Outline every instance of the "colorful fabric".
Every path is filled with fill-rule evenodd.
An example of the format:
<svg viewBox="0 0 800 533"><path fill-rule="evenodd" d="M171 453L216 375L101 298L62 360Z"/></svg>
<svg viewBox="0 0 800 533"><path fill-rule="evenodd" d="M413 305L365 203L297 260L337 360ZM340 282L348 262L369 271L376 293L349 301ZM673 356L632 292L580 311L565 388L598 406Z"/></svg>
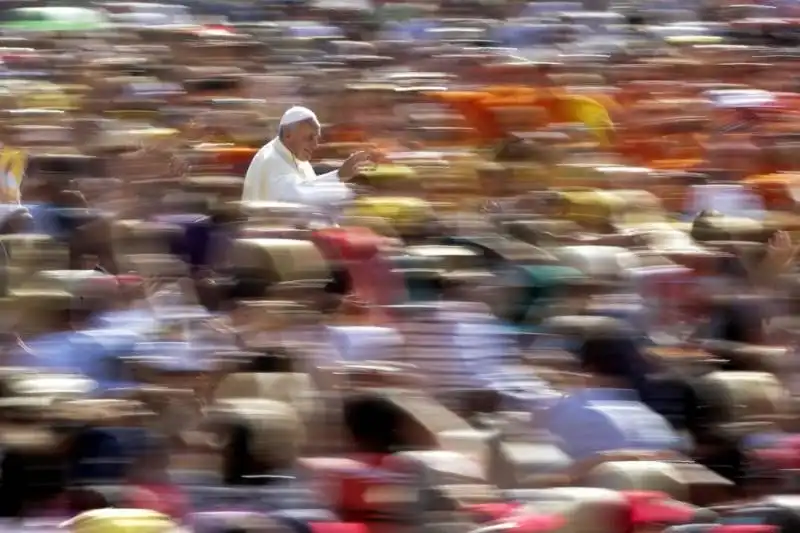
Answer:
<svg viewBox="0 0 800 533"><path fill-rule="evenodd" d="M0 151L0 169L2 180L0 183L0 203L20 203L21 199L21 184L24 177L25 170L27 163L27 155L23 151L10 147L3 147Z"/></svg>

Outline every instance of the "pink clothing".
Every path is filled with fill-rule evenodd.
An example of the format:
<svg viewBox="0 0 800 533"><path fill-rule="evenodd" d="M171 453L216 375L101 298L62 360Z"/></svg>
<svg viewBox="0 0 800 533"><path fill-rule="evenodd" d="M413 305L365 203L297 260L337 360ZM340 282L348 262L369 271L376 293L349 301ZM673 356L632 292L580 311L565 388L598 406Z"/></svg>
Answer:
<svg viewBox="0 0 800 533"><path fill-rule="evenodd" d="M140 484L132 487L126 502L131 508L147 509L159 512L169 516L174 519L182 519L187 513L188 504L184 495L180 488L171 484Z"/></svg>

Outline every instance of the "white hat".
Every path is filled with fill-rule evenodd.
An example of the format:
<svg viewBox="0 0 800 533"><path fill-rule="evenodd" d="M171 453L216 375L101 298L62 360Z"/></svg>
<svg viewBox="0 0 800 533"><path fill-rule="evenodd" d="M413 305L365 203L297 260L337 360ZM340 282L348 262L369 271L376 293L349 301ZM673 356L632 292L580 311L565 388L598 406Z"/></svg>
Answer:
<svg viewBox="0 0 800 533"><path fill-rule="evenodd" d="M319 128L320 124L314 112L305 107L299 106L294 106L287 110L283 115L278 126L281 127L308 120L312 120Z"/></svg>

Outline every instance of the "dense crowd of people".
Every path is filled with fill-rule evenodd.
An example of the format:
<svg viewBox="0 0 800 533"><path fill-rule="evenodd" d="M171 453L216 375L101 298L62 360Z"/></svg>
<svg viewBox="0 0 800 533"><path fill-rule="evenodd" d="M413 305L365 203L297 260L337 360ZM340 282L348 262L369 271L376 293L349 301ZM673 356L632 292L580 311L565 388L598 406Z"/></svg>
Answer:
<svg viewBox="0 0 800 533"><path fill-rule="evenodd" d="M64 530L78 533L492 531L575 533L791 533L800 521L797 491L800 470L797 278L800 102L795 3L662 0L648 2L546 1L337 2L314 0L245 2L197 0L181 5L107 1L74 5L19 0L0 11L0 428L0 531Z"/></svg>

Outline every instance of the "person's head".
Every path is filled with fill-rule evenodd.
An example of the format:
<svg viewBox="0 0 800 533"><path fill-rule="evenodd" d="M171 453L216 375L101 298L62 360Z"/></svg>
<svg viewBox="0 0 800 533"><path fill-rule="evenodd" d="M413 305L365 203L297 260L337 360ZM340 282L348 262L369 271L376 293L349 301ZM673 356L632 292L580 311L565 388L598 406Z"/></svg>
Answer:
<svg viewBox="0 0 800 533"><path fill-rule="evenodd" d="M315 114L309 109L302 107L293 107L284 113L279 125L279 137L284 146L291 152L294 157L301 161L308 161L317 147L321 131L320 124Z"/></svg>
<svg viewBox="0 0 800 533"><path fill-rule="evenodd" d="M397 450L402 441L401 433L404 420L407 416L399 406L381 395L365 393L351 396L344 399L343 410L344 424L355 447L359 452L366 453L389 454Z"/></svg>
<svg viewBox="0 0 800 533"><path fill-rule="evenodd" d="M764 344L766 335L765 324L768 318L764 311L764 303L757 298L749 298L745 296L719 298L714 302L710 311L711 322L709 326L709 336L714 339L730 342L749 344Z"/></svg>
<svg viewBox="0 0 800 533"><path fill-rule="evenodd" d="M209 426L216 434L221 446L221 455L223 460L222 473L227 485L260 484L268 483L269 475L292 468L305 441L305 427L298 413L288 404L272 400L248 398L232 398L217 401L210 410ZM238 380L239 376L233 376Z"/></svg>
<svg viewBox="0 0 800 533"><path fill-rule="evenodd" d="M88 427L82 430L78 430L72 441L71 451L72 455L69 467L71 480L83 483L114 483L124 479L125 471L128 466L123 444L118 437L111 432L101 428Z"/></svg>
<svg viewBox="0 0 800 533"><path fill-rule="evenodd" d="M643 379L650 369L650 365L645 360L636 341L631 335L620 332L615 332L590 337L584 341L579 351L578 356L583 371L593 376L596 385L607 383L612 386L635 387Z"/></svg>
<svg viewBox="0 0 800 533"><path fill-rule="evenodd" d="M222 308L229 312L237 310L246 310L246 306L241 305L245 302L252 301L259 301L265 298L271 284L269 280L265 278L260 271L245 269L237 269L227 273L230 280L225 287L221 302ZM237 313L241 315L250 313Z"/></svg>

